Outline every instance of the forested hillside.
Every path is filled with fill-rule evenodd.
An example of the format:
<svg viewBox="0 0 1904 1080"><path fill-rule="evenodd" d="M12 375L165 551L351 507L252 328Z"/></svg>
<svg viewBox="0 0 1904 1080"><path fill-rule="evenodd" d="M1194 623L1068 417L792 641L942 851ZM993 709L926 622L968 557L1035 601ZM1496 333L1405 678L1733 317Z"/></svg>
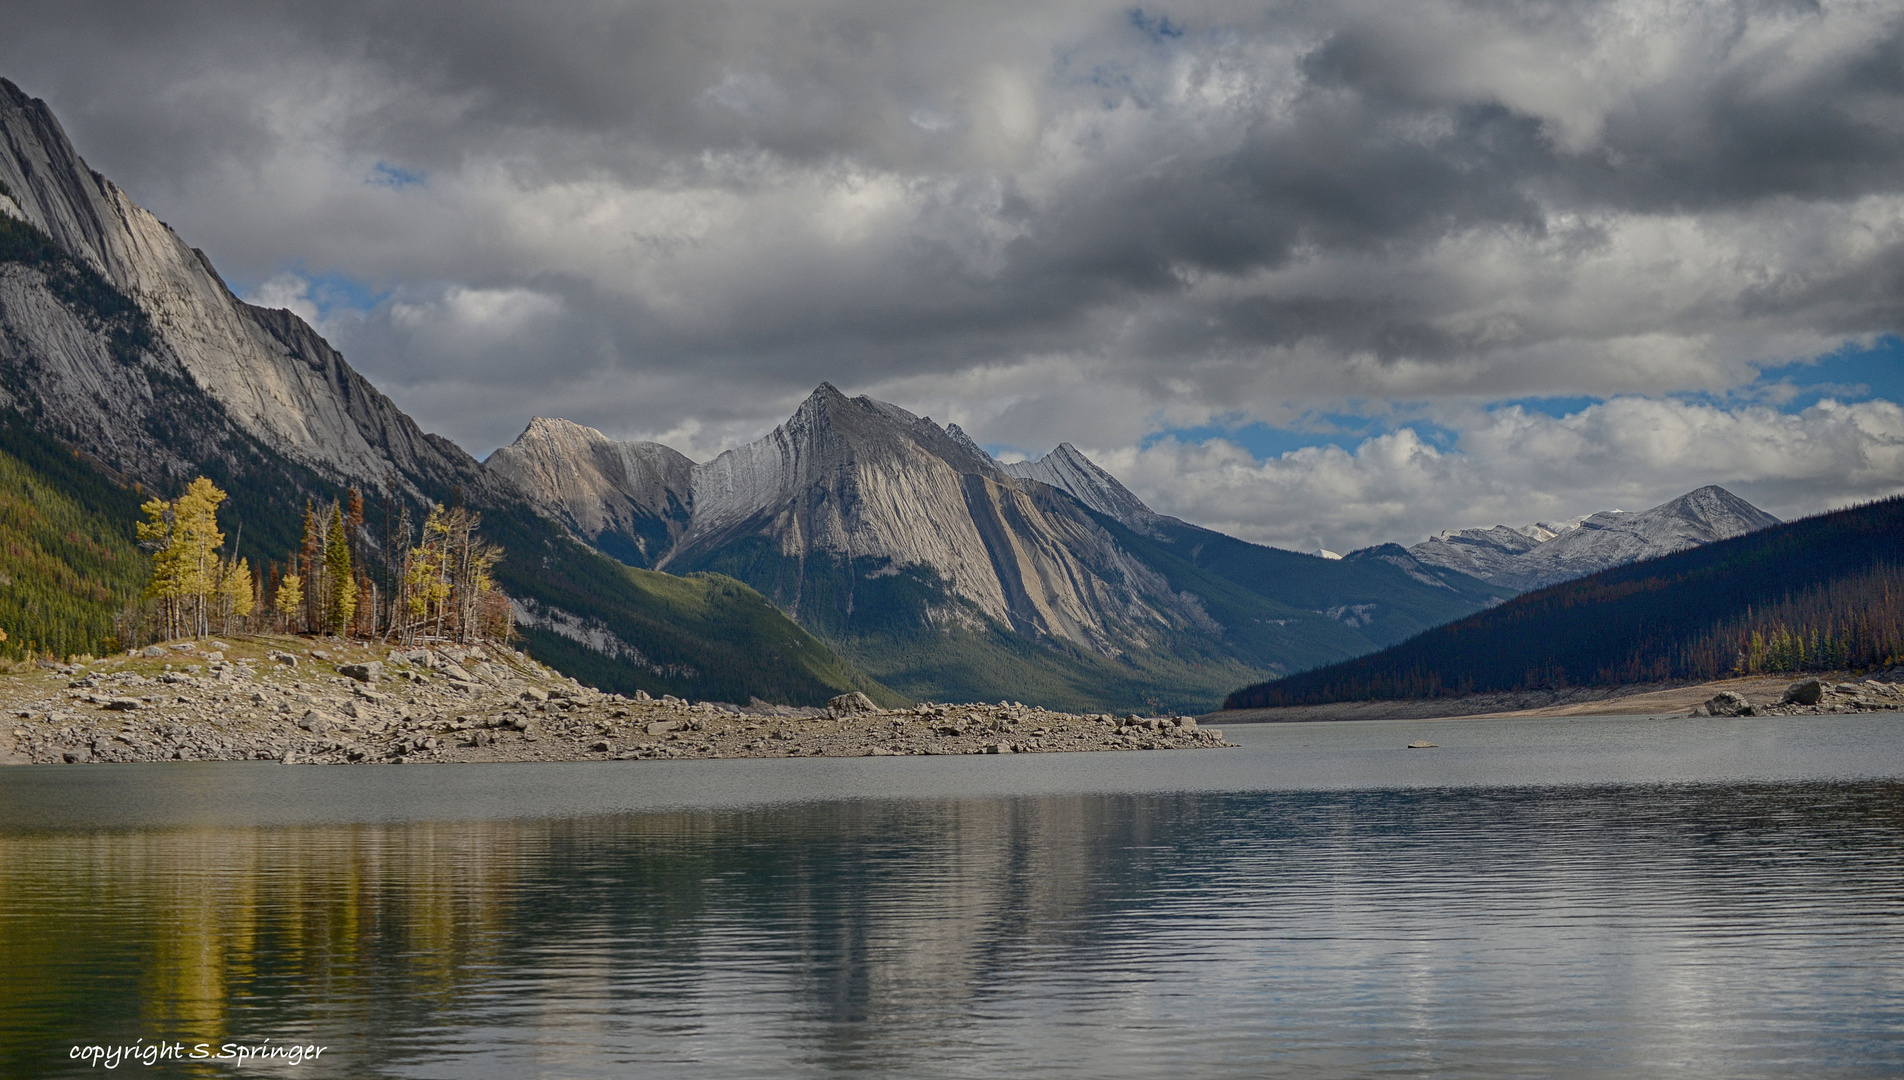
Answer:
<svg viewBox="0 0 1904 1080"><path fill-rule="evenodd" d="M1904 657L1904 498L1892 498L1775 527L1542 589L1367 656L1245 688L1230 695L1225 708L1256 708L1352 701L1410 699L1560 687L1706 679L1746 673L1875 666Z"/></svg>
<svg viewBox="0 0 1904 1080"><path fill-rule="evenodd" d="M145 584L149 563L132 538L139 497L68 451L20 426L0 419L0 628L8 636L0 645L0 655L16 660L30 653L67 656L85 653L100 655L118 647L114 618Z"/></svg>

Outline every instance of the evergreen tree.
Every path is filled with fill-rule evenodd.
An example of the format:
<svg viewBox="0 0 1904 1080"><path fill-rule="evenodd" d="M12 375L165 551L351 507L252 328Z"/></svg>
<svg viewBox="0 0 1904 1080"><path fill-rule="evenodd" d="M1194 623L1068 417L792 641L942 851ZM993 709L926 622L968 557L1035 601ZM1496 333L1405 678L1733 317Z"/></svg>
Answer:
<svg viewBox="0 0 1904 1080"><path fill-rule="evenodd" d="M336 633L348 633L357 604L357 591L351 564L351 553L342 509L334 505L324 555L326 602L325 621L327 630Z"/></svg>

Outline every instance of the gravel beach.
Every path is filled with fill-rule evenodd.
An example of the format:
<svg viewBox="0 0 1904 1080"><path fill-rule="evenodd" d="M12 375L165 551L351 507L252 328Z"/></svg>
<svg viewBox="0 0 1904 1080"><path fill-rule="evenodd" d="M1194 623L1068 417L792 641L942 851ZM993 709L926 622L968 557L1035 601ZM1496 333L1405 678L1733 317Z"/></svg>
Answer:
<svg viewBox="0 0 1904 1080"><path fill-rule="evenodd" d="M300 764L549 761L1158 750L1228 746L1220 731L1199 726L1194 718L1064 714L1018 703L928 704L886 711L861 694L842 695L823 709L778 706L756 701L745 706L604 693L566 678L511 649L440 644L410 648L293 637L248 637L169 643L94 662L31 666L0 675L0 707L7 717L0 764L36 764L265 759Z"/></svg>

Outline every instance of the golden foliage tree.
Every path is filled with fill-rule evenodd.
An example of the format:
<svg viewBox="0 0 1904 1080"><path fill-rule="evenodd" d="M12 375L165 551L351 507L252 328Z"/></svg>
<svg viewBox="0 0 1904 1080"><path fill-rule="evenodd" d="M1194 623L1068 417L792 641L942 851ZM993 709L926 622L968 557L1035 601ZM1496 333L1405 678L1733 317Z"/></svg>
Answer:
<svg viewBox="0 0 1904 1080"><path fill-rule="evenodd" d="M177 501L151 499L141 507L149 520L137 524L138 540L153 552L153 571L145 593L158 601L163 636L203 636L210 632L210 620L215 612L212 600L217 596L227 572L217 553L225 540L216 523L216 510L227 494L203 476L193 480Z"/></svg>

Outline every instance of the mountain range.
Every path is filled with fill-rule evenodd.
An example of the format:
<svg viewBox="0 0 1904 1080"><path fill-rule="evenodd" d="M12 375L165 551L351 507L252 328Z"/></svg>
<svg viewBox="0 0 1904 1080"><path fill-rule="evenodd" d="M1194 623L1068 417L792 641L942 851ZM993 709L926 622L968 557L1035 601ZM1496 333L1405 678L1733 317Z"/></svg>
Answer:
<svg viewBox="0 0 1904 1080"><path fill-rule="evenodd" d="M1516 528L1505 526L1442 533L1407 550L1415 559L1519 591L1532 590L1613 567L1739 536L1778 524L1779 520L1719 486L1705 486L1638 514L1612 510L1558 523L1543 522Z"/></svg>
<svg viewBox="0 0 1904 1080"><path fill-rule="evenodd" d="M1038 461L1001 465L958 428L822 383L783 425L759 439L699 464L658 443L620 442L563 419L536 418L513 444L492 453L485 466L532 496L540 510L601 550L630 563L676 573L716 572L745 581L888 687L914 696L1027 697L1106 707L1192 708L1216 699L1238 675L1259 678L1363 653L1510 595L1459 573L1420 564L1395 547L1336 562L1254 545L1156 513L1068 443Z"/></svg>
<svg viewBox="0 0 1904 1080"><path fill-rule="evenodd" d="M809 704L853 688L882 700L1019 698L1068 708L1203 710L1231 687L1356 657L1503 601L1534 579L1508 562L1544 549L1538 544L1497 557L1478 539L1446 536L1411 550L1387 544L1331 560L1253 544L1155 512L1068 442L1037 461L999 463L958 428L823 384L770 434L700 463L657 443L621 442L566 420L539 418L484 463L420 428L294 313L249 305L228 290L209 260L81 160L44 104L0 79L0 422L28 461L74 460L57 471L69 485L115 483L169 494L200 473L229 490L244 552L258 564L294 550L305 503L365 490L372 533L400 508L461 499L484 514L484 533L508 552L496 575L513 598L526 647L541 659L606 688ZM1671 515L1636 532L1587 520L1564 535L1619 538L1622 553L1696 534ZM1583 566L1579 553L1540 566Z"/></svg>

